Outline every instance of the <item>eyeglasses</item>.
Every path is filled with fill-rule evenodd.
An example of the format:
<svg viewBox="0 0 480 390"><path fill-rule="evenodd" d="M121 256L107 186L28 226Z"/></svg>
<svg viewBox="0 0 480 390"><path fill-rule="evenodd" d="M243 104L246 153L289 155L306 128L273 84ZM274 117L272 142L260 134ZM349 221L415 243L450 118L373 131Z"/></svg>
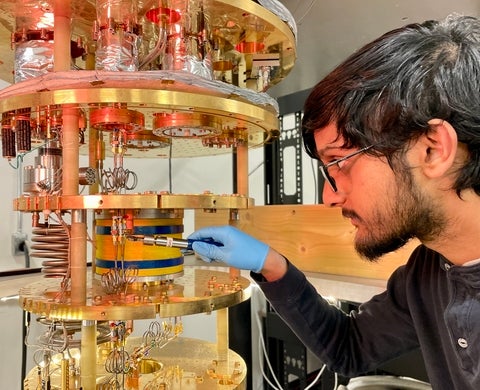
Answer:
<svg viewBox="0 0 480 390"><path fill-rule="evenodd" d="M365 152L373 147L375 145L370 145L360 149L339 159L332 161L328 164L324 164L320 162L319 169L323 176L325 180L330 186L334 193L338 191L334 178L329 174L328 169L336 164L341 169L341 163L355 156Z"/></svg>

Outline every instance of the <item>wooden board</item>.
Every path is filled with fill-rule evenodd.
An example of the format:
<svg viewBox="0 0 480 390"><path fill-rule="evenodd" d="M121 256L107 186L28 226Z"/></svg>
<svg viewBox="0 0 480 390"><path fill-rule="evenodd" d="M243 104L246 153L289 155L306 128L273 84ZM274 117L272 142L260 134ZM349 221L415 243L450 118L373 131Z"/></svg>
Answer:
<svg viewBox="0 0 480 390"><path fill-rule="evenodd" d="M242 230L265 242L288 258L291 262L304 271L378 279L386 280L396 268L406 262L411 252L420 243L414 240L397 252L388 254L381 258L378 262L372 263L361 258L356 252L353 245L355 230L348 220L344 219L341 214L341 210L337 208L329 208L322 205L276 205L272 206L258 206L239 212L241 218L233 224ZM206 226L229 224L229 215L228 211L219 210L215 213L208 213L201 211L196 211L195 218L195 228Z"/></svg>

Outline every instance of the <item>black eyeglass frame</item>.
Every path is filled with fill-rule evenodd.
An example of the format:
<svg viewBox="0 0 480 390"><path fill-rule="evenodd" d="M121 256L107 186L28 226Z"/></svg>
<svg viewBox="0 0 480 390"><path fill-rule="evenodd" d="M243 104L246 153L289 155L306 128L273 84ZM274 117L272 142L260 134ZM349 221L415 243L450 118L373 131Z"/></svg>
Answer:
<svg viewBox="0 0 480 390"><path fill-rule="evenodd" d="M374 147L374 145L369 145L345 156L336 160L332 161L327 164L323 164L320 160L319 169L322 174L324 178L326 183L328 183L331 188L333 192L337 192L338 190L336 183L333 177L329 174L328 169L332 166L336 165L355 156L363 153Z"/></svg>

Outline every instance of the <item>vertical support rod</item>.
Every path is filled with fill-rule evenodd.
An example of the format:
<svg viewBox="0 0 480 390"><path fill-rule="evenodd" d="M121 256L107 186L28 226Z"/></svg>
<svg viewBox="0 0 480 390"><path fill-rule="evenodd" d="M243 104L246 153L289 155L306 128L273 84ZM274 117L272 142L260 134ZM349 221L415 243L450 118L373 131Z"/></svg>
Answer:
<svg viewBox="0 0 480 390"><path fill-rule="evenodd" d="M84 305L86 301L86 245L87 241L86 226L86 215L85 210L72 210L72 215L70 245L71 293L72 304ZM79 120L78 109L68 106L63 106L63 128L62 132L63 160L62 183L62 195L78 195L79 177L79 137L78 132Z"/></svg>
<svg viewBox="0 0 480 390"><path fill-rule="evenodd" d="M234 164L236 171L234 176L236 181L235 185L234 190L238 195L248 196L249 192L249 188L248 163L248 143L244 143L237 146L235 150L235 164ZM236 226L238 222L238 210L230 210L229 225ZM240 270L234 268L230 268L230 276L233 278L238 278L240 275Z"/></svg>
<svg viewBox="0 0 480 390"><path fill-rule="evenodd" d="M239 195L243 195L248 196L249 192L249 186L248 179L249 181L248 172L248 146L246 143L237 146L236 151L236 191Z"/></svg>
<svg viewBox="0 0 480 390"><path fill-rule="evenodd" d="M89 194L95 194L99 193L100 189L99 181L101 180L101 171L103 167L103 161L105 157L105 149L104 144L99 131L93 128L88 129L89 135L89 166L95 168L97 176L97 180L95 184L89 186Z"/></svg>
<svg viewBox="0 0 480 390"><path fill-rule="evenodd" d="M240 195L248 196L249 191L248 180L249 180L248 173L248 143L244 143L238 145L235 150L235 162L234 166L236 170L234 177L236 181L234 188L234 192ZM229 224L236 227L238 220L238 210L231 210L230 213ZM240 271L234 268L230 268L230 276L233 278L238 278L240 275Z"/></svg>
<svg viewBox="0 0 480 390"><path fill-rule="evenodd" d="M228 369L229 344L228 317L228 308L224 308L216 311L217 319L217 349L219 361L226 362L226 369Z"/></svg>
<svg viewBox="0 0 480 390"><path fill-rule="evenodd" d="M69 375L70 377L69 368L69 360L64 358L61 361L61 390L68 390L70 389L69 382Z"/></svg>
<svg viewBox="0 0 480 390"><path fill-rule="evenodd" d="M62 144L63 158L62 185L62 195L78 195L79 177L79 113L77 108L68 105L64 105L63 108Z"/></svg>
<svg viewBox="0 0 480 390"><path fill-rule="evenodd" d="M81 361L80 365L81 379L81 389L96 389L96 367L97 357L96 353L97 345L97 327L96 321L86 320L82 321L81 344Z"/></svg>
<svg viewBox="0 0 480 390"><path fill-rule="evenodd" d="M86 265L87 264L86 257L87 228L86 221L86 210L72 210L71 236L70 239L70 258L71 280L71 301L72 305L85 305L86 303L87 280Z"/></svg>
<svg viewBox="0 0 480 390"><path fill-rule="evenodd" d="M70 106L63 106L63 113L62 141L63 159L62 182L62 195L78 195L79 179L79 136L78 132L79 124L79 120L78 109ZM71 294L72 304L84 305L86 301L86 245L87 241L86 226L86 215L85 210L72 210L72 215L70 245Z"/></svg>
<svg viewBox="0 0 480 390"><path fill-rule="evenodd" d="M98 194L101 190L100 180L102 180L103 162L105 158L105 146L100 131L90 127L89 132L89 166L95 168L97 179L94 185L89 186L89 194ZM91 271L93 276L96 272L96 246L92 244L92 267ZM93 242L96 242L96 222L95 217L92 220L92 236Z"/></svg>
<svg viewBox="0 0 480 390"><path fill-rule="evenodd" d="M71 55L70 43L71 37L71 0L55 0L54 3L54 71L66 71L70 69Z"/></svg>

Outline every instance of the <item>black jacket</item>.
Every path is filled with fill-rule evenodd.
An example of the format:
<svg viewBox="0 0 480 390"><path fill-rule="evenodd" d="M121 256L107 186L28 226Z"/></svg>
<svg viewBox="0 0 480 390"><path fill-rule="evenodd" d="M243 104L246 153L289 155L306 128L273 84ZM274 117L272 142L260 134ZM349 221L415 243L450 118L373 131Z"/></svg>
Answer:
<svg viewBox="0 0 480 390"><path fill-rule="evenodd" d="M439 254L420 245L412 254L407 264L397 269L390 278L385 292L375 296L369 301L361 305L357 311L346 314L324 300L296 267L290 264L286 275L280 280L270 283L263 281L260 275L252 273L270 303L308 348L333 371L351 377L370 371L385 362L420 346L433 390L480 390L480 263L470 266L459 267L451 264Z"/></svg>

